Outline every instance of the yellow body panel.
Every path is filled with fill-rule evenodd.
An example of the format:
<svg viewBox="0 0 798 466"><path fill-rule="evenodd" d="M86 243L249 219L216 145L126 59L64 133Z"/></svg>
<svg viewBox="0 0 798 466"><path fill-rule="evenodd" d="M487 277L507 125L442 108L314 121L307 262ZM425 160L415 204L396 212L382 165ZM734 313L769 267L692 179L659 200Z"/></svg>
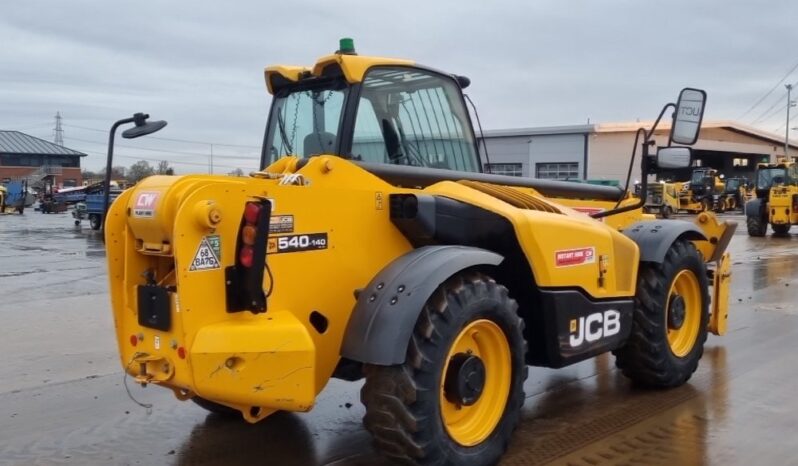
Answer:
<svg viewBox="0 0 798 466"><path fill-rule="evenodd" d="M793 196L798 194L798 187L794 186L775 186L771 188L768 202L769 214L769 221L771 224L784 225L798 224L798 210L793 209Z"/></svg>
<svg viewBox="0 0 798 466"><path fill-rule="evenodd" d="M106 229L112 300L122 365L141 381L163 384L183 394L194 393L245 411L247 406L300 411L309 410L317 393L323 388L338 363L341 342L355 301L354 291L365 286L384 266L413 248L389 219L388 194L402 192L413 192L442 195L488 209L509 219L540 287L579 287L595 298L627 297L634 295L639 253L636 245L608 222L600 222L552 201L561 214L519 208L457 182L440 182L422 190L396 188L344 159L324 156L312 158L299 172L303 175L306 185L280 185L280 174L297 165L287 158L253 178L196 176L147 178L120 196L110 208ZM264 288L273 287L266 314L226 313L224 268L234 264L237 236L245 201L261 196L273 200L273 216L293 215L293 233L328 233L328 249L269 255L267 260L275 283L264 283ZM167 333L137 324L137 287L147 282L141 272L150 270L157 285L174 287L172 328ZM208 270L190 270L204 237L219 236L220 267ZM558 266L556 253L577 248L595 248L596 261L576 266ZM322 334L310 324L310 314L316 310L328 319L329 326ZM136 217L138 205L154 196L149 213ZM208 221L211 211L219 221L214 224ZM180 347L187 351L185 360L178 356ZM130 335L139 337L135 346L130 343ZM148 374L141 374L142 361Z"/></svg>

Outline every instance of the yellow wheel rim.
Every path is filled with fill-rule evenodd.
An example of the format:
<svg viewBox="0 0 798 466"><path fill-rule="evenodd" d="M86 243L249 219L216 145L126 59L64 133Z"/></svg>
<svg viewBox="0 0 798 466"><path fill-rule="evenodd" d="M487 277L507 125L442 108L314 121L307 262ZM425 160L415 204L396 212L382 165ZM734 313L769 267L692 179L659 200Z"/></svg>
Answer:
<svg viewBox="0 0 798 466"><path fill-rule="evenodd" d="M667 336L670 348L673 354L678 357L683 357L689 354L693 347L698 336L701 322L702 306L702 296L699 282L695 274L689 270L682 270L676 276L668 293L666 320ZM672 318L671 313L675 311L674 301L680 297L683 303L684 313L681 325L676 329L671 323Z"/></svg>
<svg viewBox="0 0 798 466"><path fill-rule="evenodd" d="M457 335L447 355L440 384L440 393L441 415L445 428L450 437L460 445L468 447L476 445L483 441L494 431L504 412L509 394L512 371L510 346L505 335L498 325L488 319L480 319L470 323ZM460 405L448 400L445 393L444 386L450 362L454 356L463 353L480 358L485 367L485 380L483 390L477 401L469 406Z"/></svg>

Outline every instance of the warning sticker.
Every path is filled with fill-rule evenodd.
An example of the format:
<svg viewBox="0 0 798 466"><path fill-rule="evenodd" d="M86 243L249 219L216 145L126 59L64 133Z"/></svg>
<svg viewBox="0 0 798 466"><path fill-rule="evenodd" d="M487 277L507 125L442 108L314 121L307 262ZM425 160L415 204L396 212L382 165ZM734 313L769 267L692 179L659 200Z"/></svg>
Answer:
<svg viewBox="0 0 798 466"><path fill-rule="evenodd" d="M572 209L585 214L589 216L598 213L602 212L606 209L594 207L572 207ZM605 218L600 218L599 221L603 222Z"/></svg>
<svg viewBox="0 0 798 466"><path fill-rule="evenodd" d="M574 266L587 264L595 262L595 247L585 247L587 248L582 248L559 251L555 251L555 265L558 267Z"/></svg>
<svg viewBox="0 0 798 466"><path fill-rule="evenodd" d="M158 192L140 192L137 196L132 212L132 217L150 218L154 217L155 211L155 205L160 193Z"/></svg>
<svg viewBox="0 0 798 466"><path fill-rule="evenodd" d="M270 225L269 229L270 233L292 233L294 230L294 220L293 215L278 215L270 217Z"/></svg>
<svg viewBox="0 0 798 466"><path fill-rule="evenodd" d="M218 235L211 235L203 238L200 244L189 269L189 271L195 271L219 269L220 267L220 240Z"/></svg>

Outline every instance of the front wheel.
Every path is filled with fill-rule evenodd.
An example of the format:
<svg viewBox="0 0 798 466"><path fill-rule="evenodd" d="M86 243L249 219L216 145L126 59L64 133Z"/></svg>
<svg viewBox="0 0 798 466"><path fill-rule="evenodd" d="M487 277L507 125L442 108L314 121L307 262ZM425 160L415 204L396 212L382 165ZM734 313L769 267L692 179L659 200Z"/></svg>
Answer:
<svg viewBox="0 0 798 466"><path fill-rule="evenodd" d="M685 240L677 240L669 249L662 264L642 263L640 267L631 335L623 347L614 351L617 366L621 369L624 375L640 385L659 388L680 386L685 383L697 368L707 336L709 309L708 279L702 257L693 244Z"/></svg>
<svg viewBox="0 0 798 466"><path fill-rule="evenodd" d="M420 465L491 465L497 462L506 449L511 435L518 422L524 399L523 384L527 374L525 363L526 343L523 336L524 321L517 316L517 303L508 296L507 289L480 273L461 273L448 280L438 288L425 305L416 323L404 364L392 366L366 366L366 382L361 391L361 399L366 408L364 424L373 437L378 448L391 460Z"/></svg>
<svg viewBox="0 0 798 466"><path fill-rule="evenodd" d="M90 225L93 230L98 230L100 229L102 225L100 216L96 214L89 215Z"/></svg>
<svg viewBox="0 0 798 466"><path fill-rule="evenodd" d="M673 215L673 211L671 207L667 205L663 207L662 206L661 214L662 218L667 219L668 219Z"/></svg>

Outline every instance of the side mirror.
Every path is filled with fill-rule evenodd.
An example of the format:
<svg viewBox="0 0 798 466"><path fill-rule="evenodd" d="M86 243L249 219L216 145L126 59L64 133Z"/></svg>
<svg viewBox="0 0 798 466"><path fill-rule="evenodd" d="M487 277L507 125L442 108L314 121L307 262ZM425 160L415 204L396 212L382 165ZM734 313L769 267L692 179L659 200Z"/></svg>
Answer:
<svg viewBox="0 0 798 466"><path fill-rule="evenodd" d="M664 147L657 150L657 166L661 169L672 169L690 167L692 156L691 148L687 147Z"/></svg>
<svg viewBox="0 0 798 466"><path fill-rule="evenodd" d="M702 90L690 88L685 88L680 93L675 112L670 136L670 142L679 144L690 145L694 144L697 140L703 116L706 99L706 92Z"/></svg>

